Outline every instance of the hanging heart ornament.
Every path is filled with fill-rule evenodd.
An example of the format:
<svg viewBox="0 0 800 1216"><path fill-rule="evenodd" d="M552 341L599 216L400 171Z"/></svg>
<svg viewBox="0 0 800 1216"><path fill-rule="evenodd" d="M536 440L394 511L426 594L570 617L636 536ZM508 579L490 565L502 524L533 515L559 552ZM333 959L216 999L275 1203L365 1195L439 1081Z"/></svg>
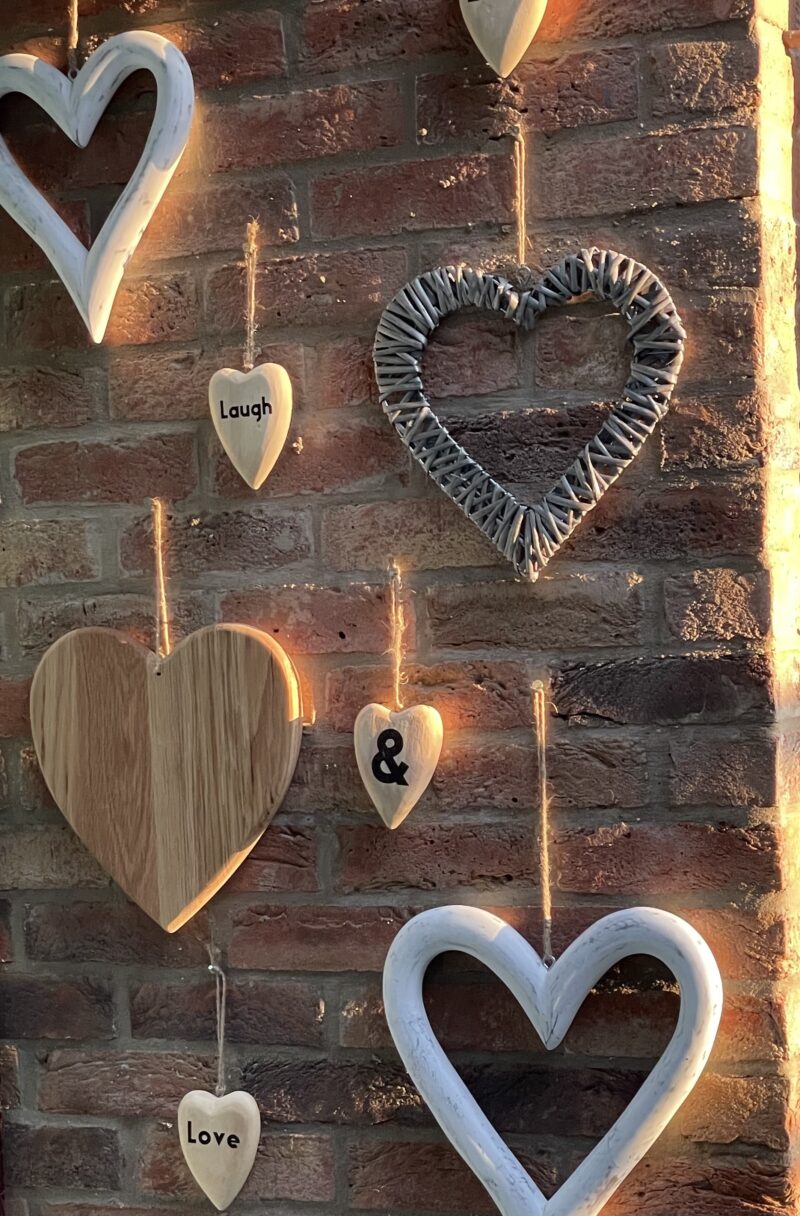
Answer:
<svg viewBox="0 0 800 1216"><path fill-rule="evenodd" d="M480 1180L503 1216L596 1216L658 1137L693 1089L707 1061L716 1036L722 1009L722 981L714 958L704 940L685 922L662 910L640 908L612 913L583 933L548 970L522 936L498 917L474 907L441 907L420 914L400 930L387 955L383 986L386 1017L396 1046L408 1072L448 1139ZM447 951L463 951L493 970L518 1000L548 1051L560 1046L582 1003L598 980L623 958L642 954L656 957L671 970L680 987L681 1003L676 1029L665 1052L619 1119L555 1194L548 1200L488 1121L448 1059L433 1032L424 1005L422 989L426 968L435 957Z"/></svg>
<svg viewBox="0 0 800 1216"><path fill-rule="evenodd" d="M372 801L386 826L392 830L398 827L413 809L429 785L439 761L443 740L443 726L441 715L434 707L421 705L393 712L383 705L374 703L361 708L354 725L354 744L359 773Z"/></svg>
<svg viewBox="0 0 800 1216"><path fill-rule="evenodd" d="M491 67L502 77L507 77L524 56L539 27L547 6L547 0L460 0L462 16L473 40Z"/></svg>
<svg viewBox="0 0 800 1216"><path fill-rule="evenodd" d="M124 33L110 38L91 55L73 80L39 58L22 53L0 57L0 98L12 93L23 93L45 110L67 136L80 148L86 148L113 95L129 75L143 69L153 74L157 88L157 103L150 132L138 165L89 251L28 179L0 137L0 204L43 250L69 292L95 342L102 341L121 278L178 165L188 139L194 107L193 79L187 61L177 47L159 35L145 31Z"/></svg>
<svg viewBox="0 0 800 1216"><path fill-rule="evenodd" d="M375 371L384 411L417 463L513 565L518 574L533 582L586 515L631 462L667 411L681 366L686 335L671 298L663 284L644 266L618 253L595 249L568 256L529 290L521 291L496 275L460 267L439 268L417 277L396 295L381 317L374 345ZM469 306L496 312L523 329L531 329L549 308L593 296L616 307L627 323L633 350L631 373L622 399L567 471L538 504L524 505L498 483L454 440L434 412L426 396L422 376L422 359L430 338L443 319Z"/></svg>
<svg viewBox="0 0 800 1216"><path fill-rule="evenodd" d="M266 363L244 373L228 368L216 372L209 383L209 403L214 427L228 457L239 474L252 489L259 489L272 469L285 444L292 418L292 387L288 372L278 364Z"/></svg>
<svg viewBox="0 0 800 1216"><path fill-rule="evenodd" d="M261 1122L259 1109L255 1099L247 1092L239 1091L220 1097L201 1090L188 1092L182 1099L178 1109L178 1125L181 1148L188 1166L197 1184L220 1212L226 1210L237 1196L252 1171L261 1135Z"/></svg>

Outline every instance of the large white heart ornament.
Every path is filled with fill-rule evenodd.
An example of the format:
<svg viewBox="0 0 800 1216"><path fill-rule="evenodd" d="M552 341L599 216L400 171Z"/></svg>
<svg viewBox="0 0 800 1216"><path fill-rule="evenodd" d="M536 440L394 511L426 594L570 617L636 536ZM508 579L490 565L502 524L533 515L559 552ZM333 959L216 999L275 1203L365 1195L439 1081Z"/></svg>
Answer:
<svg viewBox="0 0 800 1216"><path fill-rule="evenodd" d="M0 99L10 93L23 93L42 107L76 145L85 149L113 95L128 76L140 69L150 70L157 84L157 101L151 131L136 169L89 251L33 185L12 156L4 140L0 137L0 203L46 254L73 299L95 343L102 341L121 278L179 163L189 135L194 107L194 88L190 68L183 54L171 42L151 32L128 32L109 38L85 63L74 80L35 56L14 53L0 58Z"/></svg>
<svg viewBox="0 0 800 1216"><path fill-rule="evenodd" d="M547 0L460 0L462 16L473 40L489 64L499 76L506 77L512 72L524 55L536 34L547 7Z"/></svg>
<svg viewBox="0 0 800 1216"><path fill-rule="evenodd" d="M722 1009L722 982L714 957L703 939L685 922L665 911L643 908L615 912L594 924L548 969L519 933L496 916L476 908L452 906L425 911L407 924L396 937L386 959L383 987L386 1017L397 1048L411 1078L450 1141L482 1183L504 1216L595 1216L659 1136L694 1087L713 1047ZM493 970L518 1000L549 1051L560 1045L585 997L607 971L625 957L644 953L664 962L680 986L681 1002L676 1029L666 1050L621 1117L552 1198L547 1199L485 1117L436 1040L423 1003L422 984L429 962L445 951L465 951Z"/></svg>
<svg viewBox="0 0 800 1216"><path fill-rule="evenodd" d="M257 1103L250 1093L238 1091L219 1098L205 1091L197 1090L185 1094L178 1108L179 1137L184 1157L196 1182L219 1211L227 1209L236 1197L252 1171L261 1135L261 1120Z"/></svg>
<svg viewBox="0 0 800 1216"><path fill-rule="evenodd" d="M292 387L288 372L278 364L266 363L246 373L227 368L214 373L209 386L209 403L215 430L230 461L248 485L257 490L272 470L285 444L292 418Z"/></svg>

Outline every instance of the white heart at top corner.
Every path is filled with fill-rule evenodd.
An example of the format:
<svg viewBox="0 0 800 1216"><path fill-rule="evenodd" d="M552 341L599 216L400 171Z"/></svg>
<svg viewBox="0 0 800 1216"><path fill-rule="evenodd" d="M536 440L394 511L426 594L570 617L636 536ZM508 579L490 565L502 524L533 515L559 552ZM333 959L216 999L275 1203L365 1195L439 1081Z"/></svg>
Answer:
<svg viewBox="0 0 800 1216"><path fill-rule="evenodd" d="M285 444L291 422L293 403L291 379L285 369L278 364L266 363L244 373L230 368L222 369L213 375L209 385L209 406L217 435L233 466L252 489L258 489L272 470Z"/></svg>
<svg viewBox="0 0 800 1216"><path fill-rule="evenodd" d="M714 957L705 942L686 922L665 911L644 907L612 913L587 929L549 969L520 934L500 918L476 908L452 906L425 911L402 928L392 944L385 963L383 989L386 1016L396 1047L410 1076L448 1139L480 1180L503 1216L595 1216L659 1136L696 1084L713 1046L722 1010L722 982ZM424 1006L421 986L430 961L447 951L466 952L494 971L516 998L549 1051L559 1046L589 992L608 970L625 957L646 953L662 961L675 976L682 1000L676 1030L662 1057L615 1124L551 1198L547 1199L486 1118L436 1039Z"/></svg>
<svg viewBox="0 0 800 1216"><path fill-rule="evenodd" d="M139 163L89 251L27 178L0 136L0 204L42 249L68 290L95 343L102 341L121 278L177 167L188 140L194 108L194 89L190 66L176 46L154 32L126 32L110 38L89 57L73 80L34 55L12 54L0 58L0 98L12 93L24 94L40 105L77 146L85 149L113 95L128 76L138 70L148 70L156 80L157 100L152 126Z"/></svg>
<svg viewBox="0 0 800 1216"><path fill-rule="evenodd" d="M198 1185L219 1211L225 1211L237 1196L252 1171L261 1137L261 1120L258 1105L250 1093L238 1091L219 1097L202 1090L194 1090L183 1096L178 1109L178 1126L181 1148L189 1169Z"/></svg>
<svg viewBox="0 0 800 1216"><path fill-rule="evenodd" d="M462 16L473 40L489 64L499 76L506 77L513 71L525 54L539 27L547 6L547 0L460 0Z"/></svg>

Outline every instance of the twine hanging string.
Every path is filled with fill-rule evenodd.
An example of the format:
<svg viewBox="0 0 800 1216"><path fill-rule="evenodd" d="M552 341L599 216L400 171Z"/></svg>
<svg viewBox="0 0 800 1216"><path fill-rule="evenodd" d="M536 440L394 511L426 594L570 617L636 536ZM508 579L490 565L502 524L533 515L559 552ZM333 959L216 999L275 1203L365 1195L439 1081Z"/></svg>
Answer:
<svg viewBox="0 0 800 1216"><path fill-rule="evenodd" d="M255 316L256 306L256 279L257 275L259 222L253 218L247 225L245 242L243 247L245 258L246 282L246 302L245 313L246 335L243 362L245 371L251 371L255 363L255 338L257 327Z"/></svg>
<svg viewBox="0 0 800 1216"><path fill-rule="evenodd" d="M526 151L525 134L521 127L516 127L514 134L515 145L514 152L514 159L516 175L515 198L515 205L517 224L517 259L520 265L526 265L527 247L527 240Z"/></svg>
<svg viewBox="0 0 800 1216"><path fill-rule="evenodd" d="M79 16L78 9L78 0L69 0L69 26L67 42L67 52L68 74L72 80L78 75Z"/></svg>
<svg viewBox="0 0 800 1216"><path fill-rule="evenodd" d="M538 774L539 828L538 833L542 920L543 960L546 966L551 966L555 960L552 948L552 901L550 855L548 783L547 772L547 712L545 688L543 682L537 681L532 684L533 718L537 750Z"/></svg>
<svg viewBox="0 0 800 1216"><path fill-rule="evenodd" d="M225 1074L225 1038L226 1020L227 982L225 973L217 961L213 949L209 945L208 950L211 961L208 966L208 971L214 975L215 985L216 1032L217 1044L217 1080L215 1092L217 1097L223 1097L226 1091Z"/></svg>
<svg viewBox="0 0 800 1216"><path fill-rule="evenodd" d="M403 681L405 617L402 597L402 578L399 566L394 561L390 568L391 573L390 586L391 653L393 665L393 708L396 713L403 708L401 688Z"/></svg>
<svg viewBox="0 0 800 1216"><path fill-rule="evenodd" d="M155 566L155 649L159 659L166 657L170 654L172 649L166 585L165 560L166 535L165 516L165 506L163 500L154 497L152 501L152 516Z"/></svg>

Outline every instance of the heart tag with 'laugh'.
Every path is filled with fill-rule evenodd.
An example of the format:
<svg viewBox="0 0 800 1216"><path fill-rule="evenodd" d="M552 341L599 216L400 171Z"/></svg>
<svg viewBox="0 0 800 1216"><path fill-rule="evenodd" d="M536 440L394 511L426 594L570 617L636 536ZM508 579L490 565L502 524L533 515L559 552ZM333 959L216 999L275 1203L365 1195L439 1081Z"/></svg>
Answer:
<svg viewBox="0 0 800 1216"><path fill-rule="evenodd" d="M178 1111L178 1125L181 1148L189 1169L198 1185L219 1211L225 1211L240 1192L253 1168L261 1135L261 1120L257 1103L250 1093L238 1091L219 1098L205 1091L197 1090L187 1093L181 1100Z"/></svg>
<svg viewBox="0 0 800 1216"><path fill-rule="evenodd" d="M245 859L279 807L295 769L303 732L298 679L288 656L269 634L243 625L217 625L190 634L164 659L121 632L98 628L79 629L62 637L45 653L34 676L30 698L32 733L40 767L53 798L85 846L132 900L170 933L179 928L209 900Z"/></svg>
<svg viewBox="0 0 800 1216"><path fill-rule="evenodd" d="M434 707L416 706L394 712L379 704L369 704L359 712L354 725L354 743L359 773L372 801L386 826L391 829L397 828L413 809L429 785L440 757L443 739L442 717Z"/></svg>
<svg viewBox="0 0 800 1216"><path fill-rule="evenodd" d="M539 27L547 6L547 0L460 0L462 16L473 40L489 64L499 76L506 77L512 72L525 54Z"/></svg>
<svg viewBox="0 0 800 1216"><path fill-rule="evenodd" d="M247 484L254 489L260 488L275 464L285 444L292 418L292 387L288 373L279 364L267 363L245 373L226 368L214 374L209 384L209 403L215 430L230 461Z"/></svg>

